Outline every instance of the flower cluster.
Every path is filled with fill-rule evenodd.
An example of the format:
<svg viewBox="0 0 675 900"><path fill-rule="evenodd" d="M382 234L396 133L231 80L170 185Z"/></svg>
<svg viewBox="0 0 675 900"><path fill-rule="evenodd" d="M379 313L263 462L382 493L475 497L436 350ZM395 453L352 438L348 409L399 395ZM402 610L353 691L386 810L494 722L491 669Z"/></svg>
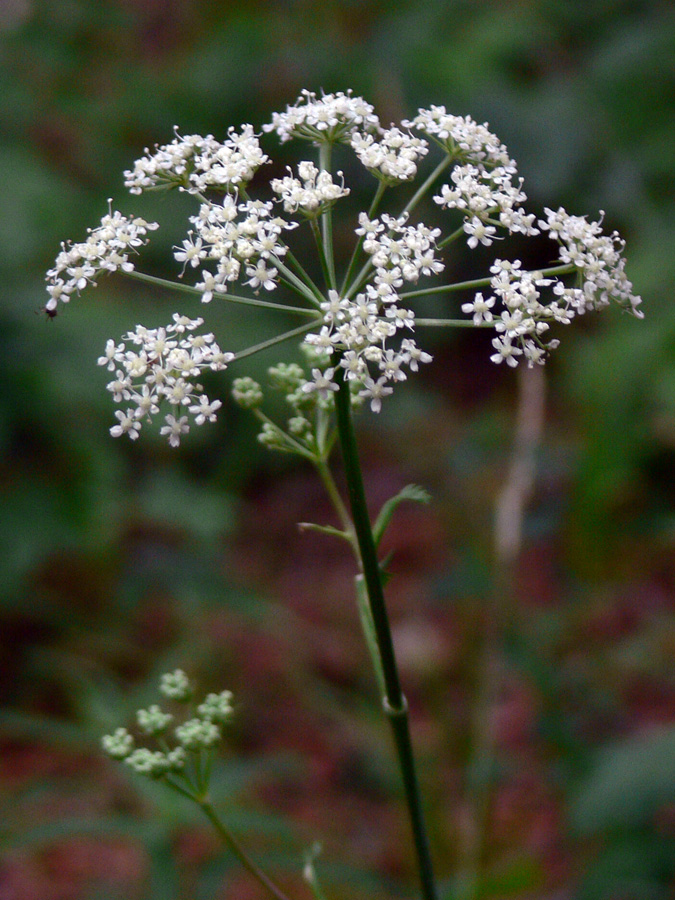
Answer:
<svg viewBox="0 0 675 900"><path fill-rule="evenodd" d="M263 131L268 132L275 131L282 143L294 138L306 139L316 143L347 141L356 130L368 131L379 127L379 120L372 106L360 97L354 97L350 91L324 95L317 99L316 93L304 90L294 105L289 105L284 113L274 113L270 124L263 125Z"/></svg>
<svg viewBox="0 0 675 900"><path fill-rule="evenodd" d="M387 184L411 180L417 175L417 161L428 153L428 143L424 140L413 136L393 126L377 137L372 134L356 132L352 135L351 145L361 163Z"/></svg>
<svg viewBox="0 0 675 900"><path fill-rule="evenodd" d="M519 207L526 199L521 180L518 185L514 185L510 171L505 166L497 166L491 169L484 166L469 163L454 168L451 174L452 186L448 184L443 185L440 193L432 199L443 208L461 210L465 215L463 228L468 237L468 246L473 249L479 244L490 246L495 238L497 225L501 225L511 233L519 232L530 237L539 233L534 224L535 214L527 214ZM491 224L495 216L499 216L495 224Z"/></svg>
<svg viewBox="0 0 675 900"><path fill-rule="evenodd" d="M640 301L625 274L624 244L617 234L603 234L602 223L548 209L541 220L525 211L526 195L514 161L490 128L436 106L421 110L410 120L384 129L370 104L348 91L318 96L306 91L262 129L285 142L298 137L318 147L317 162L305 159L283 177L270 179L266 197L253 199L248 192L253 175L269 159L251 125L230 128L224 141L197 135L179 136L138 160L124 178L131 193L172 186L197 196L198 208L189 218L188 234L173 251L184 283L161 282L199 296L204 304L214 299L274 308L309 318L309 323L283 335L304 334L303 346L312 352L308 377L302 369L290 391L293 425L284 439L271 423L264 423L262 440L280 449L312 444L307 426L315 411L332 409L332 396L346 380L354 401L367 401L375 412L397 384L432 358L416 343L418 326L466 324L454 319L416 319L411 300L421 294L443 298L455 291L481 288L471 299L458 304L474 325L493 329L491 360L511 366L541 364L559 341L548 334L553 324L567 324L574 316L615 303L638 317ZM108 388L124 407L110 433L137 438L142 423L158 413L161 402L172 407L161 429L174 447L189 429L189 415L198 424L214 421L221 401L211 401L193 380L203 369L223 370L235 355L221 351L212 334L196 335L201 320L175 315L172 326L150 329L139 326L120 343L110 340L99 362L116 374ZM83 244L64 246L48 276L48 313L88 285L104 270L159 281L136 271L130 258L156 224L110 212ZM533 237L543 231L556 243L558 255L549 269L528 272L519 260L497 259L486 277L411 290L409 286L444 274L443 249L464 236L469 248L488 247L511 234ZM380 181L369 211L358 214L352 258L341 281L334 243L333 206L350 192L341 170L331 170L326 145L334 145L335 153L349 153ZM442 160L397 215L379 210L388 188L414 180L432 145L440 149ZM291 250L291 232L309 221L317 245L324 284L317 284ZM301 296L303 308L232 293L235 281L256 295L284 285ZM439 223L413 221L412 214L426 190L432 194ZM240 380L234 398L254 408L259 389ZM269 340L238 354L240 358L270 345Z"/></svg>
<svg viewBox="0 0 675 900"><path fill-rule="evenodd" d="M147 735L161 740L160 749L137 747L133 735L125 728L117 728L113 733L102 737L103 750L112 758L123 761L138 773L158 779L170 774L184 774L189 754L209 749L222 740L221 726L229 722L233 716L232 693L224 690L218 694L210 693L197 708L197 715L176 726L173 733L178 745L172 748L167 745L166 734L174 715L165 712L156 704L137 711L137 721L140 729ZM170 699L185 703L189 701L192 691L188 678L182 670L178 669L161 677L160 692Z"/></svg>
<svg viewBox="0 0 675 900"><path fill-rule="evenodd" d="M329 171L319 169L311 162L305 161L298 164L298 171L299 179L293 177L291 170L289 175L281 179L273 179L270 184L271 189L279 196L287 213L294 213L300 211L306 215L315 216L330 207L336 200L349 194L349 189L344 187L344 181L341 185L335 183ZM342 172L337 172L338 176L342 176Z"/></svg>
<svg viewBox="0 0 675 900"><path fill-rule="evenodd" d="M506 148L494 134L490 132L486 124L480 126L469 116L464 117L448 114L443 106L432 105L429 109L420 109L417 116L411 120L404 120L402 124L408 128L415 128L430 136L454 161L479 163L489 169L500 165L513 174L516 170L515 162L511 159Z"/></svg>
<svg viewBox="0 0 675 900"><path fill-rule="evenodd" d="M89 230L87 240L81 243L65 244L55 261L55 265L47 272L47 291L50 297L45 307L48 312L55 311L59 302L68 303L72 294L96 283L95 279L102 272L114 272L118 270L128 273L134 269L134 264L129 258L130 253L135 253L139 247L146 243L146 232L159 228L158 223L149 223L141 218L128 219L120 213L111 209L102 219L100 226Z"/></svg>
<svg viewBox="0 0 675 900"><path fill-rule="evenodd" d="M152 153L146 148L146 156L136 161L133 169L124 172L125 185L133 195L147 190L171 187L178 187L191 193L199 193L209 189L228 190L246 185L253 177L258 168L269 159L263 152L251 125L244 125L238 134L232 126L228 131L228 138L221 144L211 134L204 137L197 135L179 136L176 132L176 137L171 143L158 147Z"/></svg>
<svg viewBox="0 0 675 900"><path fill-rule="evenodd" d="M201 273L202 281L194 285L202 294L202 302L209 303L215 294L225 294L229 284L236 282L242 275L242 267L247 279L244 283L257 291L262 287L270 291L277 287L279 271L270 261L278 262L284 258L288 249L282 237L284 230L292 230L298 223L289 222L275 215L273 202L249 201L239 202L236 194L227 196L220 202L201 203L198 214L189 218L194 228L174 254L177 261L194 268L205 262L215 264L215 272L204 268Z"/></svg>
<svg viewBox="0 0 675 900"><path fill-rule="evenodd" d="M233 353L222 353L212 334L195 334L195 330L203 323L203 319L192 319L174 314L172 323L164 328L148 329L140 325L124 337L136 349L128 349L124 342L117 344L111 339L107 342L105 355L99 358L98 363L115 373L115 378L107 386L117 403L131 404L125 411L120 410L115 413L119 423L110 429L111 436L117 437L127 433L132 440L138 437L143 420L151 421L153 415L157 415L163 402L169 403L175 413L188 412L197 425L215 421L217 411L222 404L219 400L211 401L203 392L202 385L190 381L203 370L223 371L234 357ZM190 431L188 415L166 414L161 432L167 435L171 446L178 446L182 435Z"/></svg>
<svg viewBox="0 0 675 900"><path fill-rule="evenodd" d="M633 294L633 286L625 274L625 259L622 255L625 244L616 231L608 236L602 233L601 222L588 222L585 217L569 215L562 207L555 211L545 208L546 218L538 223L560 246L560 261L573 265L578 273L581 287L566 288L558 283L553 291L567 308L581 314L588 310L595 310L609 305L612 299L639 319L645 315L639 309L641 299Z"/></svg>

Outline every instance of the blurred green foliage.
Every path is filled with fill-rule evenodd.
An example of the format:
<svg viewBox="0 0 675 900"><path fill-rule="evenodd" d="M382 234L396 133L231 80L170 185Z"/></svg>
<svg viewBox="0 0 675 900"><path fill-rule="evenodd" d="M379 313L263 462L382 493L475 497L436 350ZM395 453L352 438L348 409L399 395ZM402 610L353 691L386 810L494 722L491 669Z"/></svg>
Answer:
<svg viewBox="0 0 675 900"><path fill-rule="evenodd" d="M497 798L480 896L636 900L671 897L673 882L673 733L650 728L673 719L675 480L675 287L673 153L675 142L675 14L668 0L400 0L296 0L214 4L199 0L6 0L0 11L0 375L0 472L3 512L0 518L0 662L4 761L0 767L7 898L211 897L246 887L185 806L120 777L97 756L97 736L146 701L159 672L181 661L213 688L232 687L247 705L222 774L233 828L255 835L266 863L290 871L313 838L333 821L339 836L316 865L328 888L343 896L394 895L409 862L392 861L385 848L406 840L381 812L394 778L379 751L379 719L357 697L372 688L350 643L356 620L301 599L305 585L344 587L333 552L279 537L301 517L315 500L302 475L255 447L250 424L232 407L208 434L195 434L178 454L147 434L138 446L108 438L112 409L95 362L105 342L140 321L158 325L173 309L159 294L111 278L51 322L33 315L45 303L43 276L64 238L79 239L102 215L108 195L124 210L168 222L145 256L150 270L161 276L181 231L181 198L123 198L121 175L146 146L169 139L172 127L221 135L231 123L262 123L304 89L354 89L375 103L383 120L397 120L432 102L488 122L519 162L533 209L562 204L579 214L605 209L605 223L627 238L628 273L645 299L642 324L609 312L566 333L560 359L549 366L550 418L520 577L523 610L506 651L513 675L511 715L529 722L523 746L506 739L498 757ZM511 376L490 366L481 334L435 343L436 366L363 434L374 494L416 480L435 493L439 524L400 530L403 581L427 598L419 614L453 646L435 676L411 677L413 696L441 722L420 737L439 863L449 899L460 895L454 873L477 638L487 587L492 499L505 469L515 386ZM260 323L214 310L214 328L226 330L232 347L262 339ZM335 794L305 797L326 784L293 755L297 749L331 773ZM83 855L87 836L112 848L102 876ZM301 835L280 824L274 808L302 819ZM338 803L341 792L364 823L362 832ZM333 632L346 642L345 659L333 654ZM380 868L381 879L360 874L370 859ZM535 786L523 778L522 768L540 772ZM348 739L342 723L352 716L356 735ZM292 715L286 688L301 696Z"/></svg>

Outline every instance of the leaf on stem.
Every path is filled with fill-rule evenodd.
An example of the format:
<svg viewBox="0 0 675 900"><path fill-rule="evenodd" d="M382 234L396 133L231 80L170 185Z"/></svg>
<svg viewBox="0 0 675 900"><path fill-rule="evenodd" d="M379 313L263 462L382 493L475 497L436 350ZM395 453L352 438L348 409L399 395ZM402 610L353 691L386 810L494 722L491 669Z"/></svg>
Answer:
<svg viewBox="0 0 675 900"><path fill-rule="evenodd" d="M423 488L417 485L411 484L406 486L396 495L384 503L378 515L375 523L373 527L373 535L376 546L378 546L387 528L396 509L402 502L407 501L422 503L429 503L431 498L428 492Z"/></svg>

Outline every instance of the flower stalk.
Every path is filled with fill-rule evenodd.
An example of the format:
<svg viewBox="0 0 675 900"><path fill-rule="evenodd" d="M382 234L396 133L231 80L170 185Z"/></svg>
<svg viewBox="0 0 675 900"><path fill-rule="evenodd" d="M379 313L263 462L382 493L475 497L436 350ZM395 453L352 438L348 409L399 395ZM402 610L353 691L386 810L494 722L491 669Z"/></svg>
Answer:
<svg viewBox="0 0 675 900"><path fill-rule="evenodd" d="M402 692L382 583L382 576L366 502L365 492L352 416L349 386L340 368L338 374L339 389L335 397L337 425L352 516L359 551L359 555L381 667L381 677L384 688L383 706L391 726L405 793L416 852L423 897L427 900L436 900L437 894L410 735L407 701Z"/></svg>

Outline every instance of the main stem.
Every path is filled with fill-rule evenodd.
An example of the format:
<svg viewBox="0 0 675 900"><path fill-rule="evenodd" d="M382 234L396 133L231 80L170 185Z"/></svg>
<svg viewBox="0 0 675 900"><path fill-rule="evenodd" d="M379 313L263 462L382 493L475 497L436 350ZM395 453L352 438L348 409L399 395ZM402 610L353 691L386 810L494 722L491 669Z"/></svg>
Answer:
<svg viewBox="0 0 675 900"><path fill-rule="evenodd" d="M367 591L383 671L385 692L383 704L392 728L413 834L419 869L423 897L427 900L436 900L436 890L410 735L407 703L401 689L382 585L381 572L366 503L365 493L352 417L349 383L342 367L337 366L336 379L339 389L335 396L337 424L354 527L358 544L362 569Z"/></svg>

